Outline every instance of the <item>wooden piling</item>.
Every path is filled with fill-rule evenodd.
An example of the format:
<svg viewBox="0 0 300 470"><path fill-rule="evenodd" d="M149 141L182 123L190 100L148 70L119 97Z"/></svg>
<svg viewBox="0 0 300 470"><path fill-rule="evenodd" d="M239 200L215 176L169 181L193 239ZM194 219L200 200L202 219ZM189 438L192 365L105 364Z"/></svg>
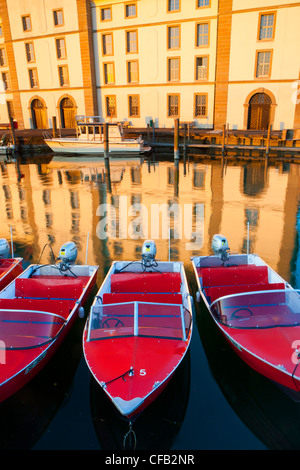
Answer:
<svg viewBox="0 0 300 470"><path fill-rule="evenodd" d="M53 135L53 137L56 137L57 135L57 121L56 116L53 116L52 119Z"/></svg>
<svg viewBox="0 0 300 470"><path fill-rule="evenodd" d="M184 141L183 148L184 146L183 153L184 161L184 165L186 164L187 148L187 125L188 124L184 123Z"/></svg>
<svg viewBox="0 0 300 470"><path fill-rule="evenodd" d="M222 157L224 157L225 151L225 142L226 130L226 126L224 123L223 128L222 144Z"/></svg>
<svg viewBox="0 0 300 470"><path fill-rule="evenodd" d="M106 123L104 125L104 157L105 159L109 159L109 125L110 124Z"/></svg>
<svg viewBox="0 0 300 470"><path fill-rule="evenodd" d="M16 140L14 124L13 119L12 117L9 118L10 122L10 128L12 136L12 142L14 146L14 149L17 150L18 148L17 149L17 144Z"/></svg>
<svg viewBox="0 0 300 470"><path fill-rule="evenodd" d="M271 126L269 123L267 137L266 153L266 158L268 158L269 154L270 140L271 130Z"/></svg>

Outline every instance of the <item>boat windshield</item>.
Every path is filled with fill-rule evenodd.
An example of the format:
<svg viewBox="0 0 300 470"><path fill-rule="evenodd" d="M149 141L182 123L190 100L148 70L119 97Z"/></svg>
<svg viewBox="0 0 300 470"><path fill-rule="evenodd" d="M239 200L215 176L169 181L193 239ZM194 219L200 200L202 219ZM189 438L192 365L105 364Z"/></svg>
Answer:
<svg viewBox="0 0 300 470"><path fill-rule="evenodd" d="M186 340L191 321L189 312L179 304L162 304L138 302L130 302L128 303L123 303L103 305L97 305L91 308L87 341L96 340L124 336L144 336Z"/></svg>
<svg viewBox="0 0 300 470"><path fill-rule="evenodd" d="M218 322L230 327L244 329L259 328L263 329L281 326L294 326L300 324L300 298L299 291L291 289L283 290L261 291L244 294L237 294L221 298L214 302L211 307L212 313Z"/></svg>
<svg viewBox="0 0 300 470"><path fill-rule="evenodd" d="M0 310L0 349L12 350L17 349L25 349L32 348L43 345L54 340L61 330L65 322L64 318L54 314L44 312L25 310L3 310Z"/></svg>

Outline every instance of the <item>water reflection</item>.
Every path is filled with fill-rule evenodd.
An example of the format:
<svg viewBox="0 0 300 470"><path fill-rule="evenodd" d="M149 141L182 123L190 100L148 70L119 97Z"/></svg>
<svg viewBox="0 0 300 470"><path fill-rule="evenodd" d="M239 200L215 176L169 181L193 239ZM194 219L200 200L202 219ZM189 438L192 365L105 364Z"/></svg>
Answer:
<svg viewBox="0 0 300 470"><path fill-rule="evenodd" d="M155 237L158 259L179 259L184 262L192 290L194 285L190 257L197 254L206 255L211 252L211 241L214 233L222 233L228 238L231 250L235 252L245 252L247 245L247 227L249 222L250 251L258 253L266 262L295 287L300 288L299 281L300 252L299 247L299 206L300 168L297 164L280 162L267 166L265 162L205 160L189 160L186 164L156 159L111 160L109 167L103 160L76 158L54 159L48 156L0 163L0 237L10 239L10 226L13 232L15 253L24 257L25 263L37 262L45 244L50 242L56 256L63 242L74 241L78 248L78 261L85 264L88 239L87 263L99 265L98 288L114 259L139 259L144 238ZM298 434L298 408L275 388L255 373L241 372L242 379L238 383L231 372L236 370L236 357L229 352L220 351L214 329L208 328L201 312L197 311L197 324L214 377L235 411L256 436L270 448L298 448L300 441ZM109 419L108 408L91 384L91 410L100 444L103 448L118 448L124 430L119 422L109 429L107 441L103 441ZM199 385L188 392L188 400L174 419L179 422L193 419L194 412L185 414L186 405L194 410L199 409ZM157 435L153 430L156 425L154 420L146 433L141 420L139 445L144 448L158 445L161 424L156 426ZM206 422L198 422L193 434L193 444L185 443L186 448L202 448L203 436L207 436ZM52 409L51 420L62 402L59 398L55 404L40 406L40 416L49 421L48 409ZM170 438L165 445L176 449L176 435L179 426L169 426ZM33 396L42 399L43 391L42 384L49 376L47 372L36 387ZM78 363L76 354L71 361L74 367L67 386L62 395L67 394ZM288 411L279 417L267 401L270 396L277 407ZM22 408L4 403L1 407L3 416L9 416L10 410ZM224 446L234 447L235 436L224 435ZM284 425L293 432L293 440L285 434ZM50 252L46 251L42 262L51 261ZM205 358L196 358L199 371ZM239 439L247 435L240 424ZM81 352L81 340L73 339L79 347L79 360ZM173 421L174 406L166 421ZM30 413L23 416L23 423L30 419ZM26 399L18 395L20 402L24 407ZM32 387L30 383L23 393L28 394ZM32 440L26 444L26 449L33 445ZM269 438L271 427L274 439ZM230 422L222 424L230 429ZM219 420L226 419L220 413Z"/></svg>
<svg viewBox="0 0 300 470"><path fill-rule="evenodd" d="M212 373L226 398L237 414L250 430L265 443L268 449L277 450L300 450L300 402L290 397L276 385L246 365L231 349L213 323L204 304L200 304L200 313L197 318L199 330L204 347Z"/></svg>
<svg viewBox="0 0 300 470"><path fill-rule="evenodd" d="M158 252L163 259L168 256L168 238L163 236L161 222L159 228L153 226L153 210L163 204L179 208L181 218L179 227L176 213L170 212L171 226L171 249L174 256L186 262L194 252L209 253L212 234L219 232L226 234L232 251L245 251L248 221L250 225L250 250L257 252L286 278L290 278L290 268L295 246L299 187L299 165L279 163L266 169L264 163L245 162L238 164L227 164L225 172L220 162L189 162L185 167L181 163L134 160L112 160L107 167L103 161L83 160L79 158L44 163L42 157L39 163L21 164L22 179L18 181L16 163L1 163L0 182L2 193L0 202L1 236L7 237L12 226L15 241L30 250L32 259L36 259L45 243L51 242L56 253L67 238L79 244L79 255L82 262L88 231L92 238L90 260L102 265L108 262L102 251L108 249L110 261L116 256L128 259L135 258L142 243L141 235L148 237L157 233ZM100 205L110 204L114 211L115 219L108 222L115 236L98 238L97 226L104 216L96 215ZM130 215L130 207L138 205L146 209L144 213ZM204 220L197 219L197 211L202 204ZM203 235L197 241L195 234L200 231Z"/></svg>

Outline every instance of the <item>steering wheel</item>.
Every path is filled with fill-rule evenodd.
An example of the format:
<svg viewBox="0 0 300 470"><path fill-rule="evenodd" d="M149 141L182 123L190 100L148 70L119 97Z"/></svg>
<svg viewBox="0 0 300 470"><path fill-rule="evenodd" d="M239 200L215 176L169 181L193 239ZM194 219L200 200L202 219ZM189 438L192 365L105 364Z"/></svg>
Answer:
<svg viewBox="0 0 300 470"><path fill-rule="evenodd" d="M109 328L112 327L118 327L119 325L124 327L124 324L119 318L113 317L107 319L102 322L102 327L106 327L105 326ZM111 321L113 321L116 323L112 325L110 325L110 323Z"/></svg>
<svg viewBox="0 0 300 470"><path fill-rule="evenodd" d="M250 309L241 307L234 311L232 315L231 314L231 319L238 319L247 318L243 315L236 315L237 312L242 311L246 311L250 313L250 316L253 316L253 314L251 310Z"/></svg>

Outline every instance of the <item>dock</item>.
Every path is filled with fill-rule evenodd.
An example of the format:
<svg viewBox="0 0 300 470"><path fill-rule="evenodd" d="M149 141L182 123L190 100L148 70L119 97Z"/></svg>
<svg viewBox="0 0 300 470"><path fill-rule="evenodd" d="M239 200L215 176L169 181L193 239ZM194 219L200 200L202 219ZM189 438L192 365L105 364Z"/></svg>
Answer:
<svg viewBox="0 0 300 470"><path fill-rule="evenodd" d="M300 157L300 129L284 130L274 130L270 127L266 130L239 130L229 129L228 125L224 125L222 130L207 129L196 127L191 123L180 122L176 119L172 128L158 128L148 125L142 128L138 128L125 125L124 130L126 138L136 138L141 135L146 145L152 147L153 151L163 154L174 155L174 159L179 159L183 156L189 155L209 157L255 158L290 159L297 161ZM49 153L49 148L44 142L43 134L47 131L52 135L53 129L14 129L14 138L17 149L20 153ZM65 137L70 136L75 137L76 133L75 129L59 129L58 133ZM9 129L0 129L0 138L4 133L9 134Z"/></svg>
<svg viewBox="0 0 300 470"><path fill-rule="evenodd" d="M156 129L152 128L147 130L147 134L143 136L147 143L156 151L172 151L173 146L175 147L177 140L181 152L189 154L201 154L206 156L249 157L260 157L274 158L291 157L294 159L300 158L300 129L284 130L272 130L271 126L266 130L235 130L229 129L228 125L224 125L222 130L213 130L197 128L189 123L178 123L171 129Z"/></svg>

